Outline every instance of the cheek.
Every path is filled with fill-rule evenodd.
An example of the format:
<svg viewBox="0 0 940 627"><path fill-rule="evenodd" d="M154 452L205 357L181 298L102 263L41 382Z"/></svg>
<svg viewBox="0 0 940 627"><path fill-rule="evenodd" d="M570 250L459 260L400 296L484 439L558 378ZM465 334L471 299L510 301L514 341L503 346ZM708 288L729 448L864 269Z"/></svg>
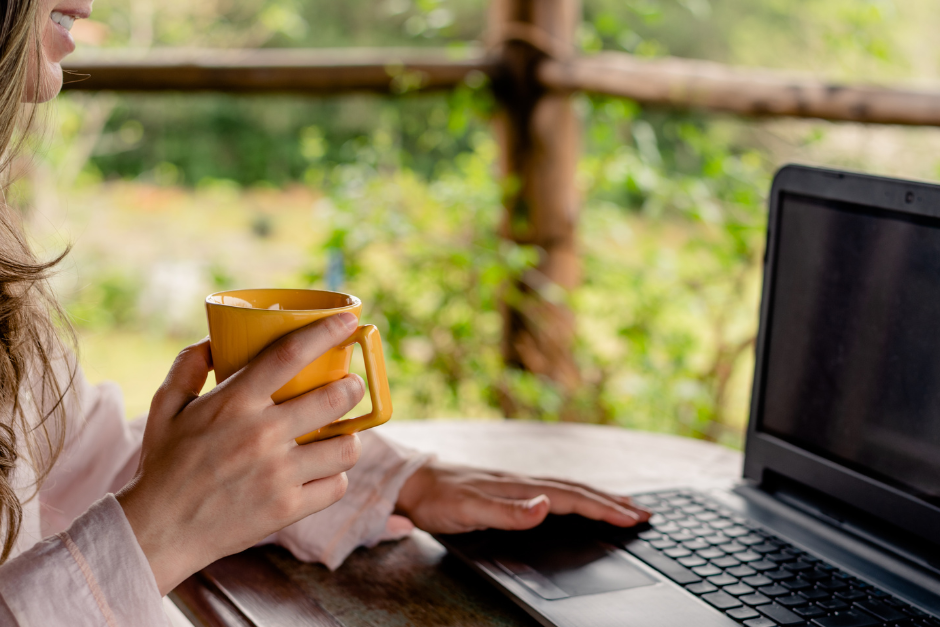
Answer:
<svg viewBox="0 0 940 627"><path fill-rule="evenodd" d="M38 103L45 102L55 97L61 89L63 78L62 69L57 61L63 56L56 46L56 32L51 28L52 22L47 19L40 24L41 42L41 53L35 49L31 52L28 70L26 94L24 98L25 102Z"/></svg>

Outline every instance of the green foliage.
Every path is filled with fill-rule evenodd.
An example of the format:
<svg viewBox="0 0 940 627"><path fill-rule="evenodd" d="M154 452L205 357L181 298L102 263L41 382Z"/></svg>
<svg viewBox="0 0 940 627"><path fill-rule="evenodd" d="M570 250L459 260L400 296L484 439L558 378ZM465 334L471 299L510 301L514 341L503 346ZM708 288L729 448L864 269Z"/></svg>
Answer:
<svg viewBox="0 0 940 627"><path fill-rule="evenodd" d="M123 329L134 325L138 319L137 302L140 295L139 278L112 269L95 274L94 282L82 288L67 304L67 313L74 324L79 328L99 331L105 329Z"/></svg>
<svg viewBox="0 0 940 627"><path fill-rule="evenodd" d="M586 383L573 398L535 375L504 368L500 356L501 302L514 300L513 281L538 261L538 250L512 245L496 236L503 216L499 200L520 181L496 179L496 149L487 123L494 106L483 76L470 76L463 87L447 95L414 95L415 78L390 66L400 98L352 97L319 99L196 95L103 97L67 96L60 108L62 134L80 139L95 131L95 112L103 116L103 130L78 181L89 185L121 179L168 190L183 187L245 195L245 188L304 186L322 195L313 208L312 229L295 253L307 260L302 271L271 282L323 286L329 281L364 298L367 319L381 326L398 408L415 417L500 415L510 400L518 415L546 420L574 419L677 432L739 445L745 418L764 232L764 202L773 169L794 156L864 168L873 156L847 149L836 125L783 126L697 113L656 111L619 98L578 97L586 144L578 173L585 198L581 224L585 284L565 297L578 319L577 359ZM930 47L933 5L925 0L586 0L577 42L584 52L623 50L647 57L673 55L746 65L816 72L835 79L881 81L930 75L940 58ZM150 15L128 0L95 8L111 29L106 45L267 46L454 46L456 55L484 31L484 0L353 0L337 3L276 0L188 3L171 0ZM68 305L80 324L91 328L130 327L143 318L133 284L123 275L104 271ZM206 266L208 289L242 285L246 273L221 257ZM277 211L257 209L241 228L258 240L278 238ZM56 172L66 172L78 158L54 148L46 157ZM940 172L933 156L926 167Z"/></svg>

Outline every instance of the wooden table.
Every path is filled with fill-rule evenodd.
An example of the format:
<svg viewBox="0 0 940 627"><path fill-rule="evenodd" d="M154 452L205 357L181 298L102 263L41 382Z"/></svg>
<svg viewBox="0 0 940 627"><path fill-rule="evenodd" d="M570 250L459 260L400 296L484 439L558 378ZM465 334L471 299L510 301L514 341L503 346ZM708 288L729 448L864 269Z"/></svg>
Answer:
<svg viewBox="0 0 940 627"><path fill-rule="evenodd" d="M257 548L219 561L187 580L173 594L173 599L196 625L212 627L327 627L483 625L535 627L535 621L452 556L426 533L417 531L408 539L356 552L333 574L324 567L300 562L283 549L273 546ZM383 434L408 446L436 453L442 460L513 472L572 479L615 492L629 493L683 486L705 489L729 486L741 473L741 454L713 444L671 436L589 425L516 422L439 422L397 422L381 427Z"/></svg>

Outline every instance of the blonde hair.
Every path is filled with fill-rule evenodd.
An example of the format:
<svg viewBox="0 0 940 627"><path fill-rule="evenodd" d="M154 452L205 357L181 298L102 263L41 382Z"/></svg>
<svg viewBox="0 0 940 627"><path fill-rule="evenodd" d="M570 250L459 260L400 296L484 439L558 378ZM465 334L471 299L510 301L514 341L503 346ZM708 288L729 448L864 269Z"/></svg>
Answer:
<svg viewBox="0 0 940 627"><path fill-rule="evenodd" d="M38 18L39 0L0 0L0 160L1 191L0 202L0 544L0 564L7 560L18 537L22 521L22 503L14 488L14 474L20 453L25 452L35 474L33 498L62 449L65 436L65 397L72 384L74 368L66 358L62 337L74 340L74 333L47 285L50 272L68 251L47 262L39 261L29 247L15 211L5 202L11 179L11 164L22 145L33 120L34 109L23 104L32 77L32 86L40 85L42 57ZM67 364L65 376L53 366L58 360Z"/></svg>

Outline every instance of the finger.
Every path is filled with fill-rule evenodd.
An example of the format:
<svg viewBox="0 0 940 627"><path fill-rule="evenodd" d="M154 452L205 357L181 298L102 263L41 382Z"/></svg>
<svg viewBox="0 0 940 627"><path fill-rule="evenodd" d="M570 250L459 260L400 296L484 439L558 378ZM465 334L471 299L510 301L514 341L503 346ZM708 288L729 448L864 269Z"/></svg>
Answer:
<svg viewBox="0 0 940 627"><path fill-rule="evenodd" d="M303 505L298 519L305 517L322 510L340 500L345 494L348 484L346 472L319 479L306 483L300 488Z"/></svg>
<svg viewBox="0 0 940 627"><path fill-rule="evenodd" d="M644 521L648 520L652 516L652 512L641 506L634 503L631 497L627 495L617 495L598 490L588 485L568 480L551 477L537 477L531 478L509 473L489 471L487 474L494 475L508 481L524 482L527 481L546 482L552 484L561 484L589 492L607 500L612 500L622 506L639 514Z"/></svg>
<svg viewBox="0 0 940 627"><path fill-rule="evenodd" d="M551 510L550 498L542 494L530 499L512 499L495 496L478 491L474 491L465 495L457 507L457 519L458 531L463 532L491 528L507 530L522 530L532 528L542 523Z"/></svg>
<svg viewBox="0 0 940 627"><path fill-rule="evenodd" d="M356 327L357 321L354 315L344 312L317 321L284 336L269 346L247 365L238 380L248 383L268 396L281 388L304 368L331 348L335 347L348 339Z"/></svg>
<svg viewBox="0 0 940 627"><path fill-rule="evenodd" d="M342 473L352 468L358 460L361 453L361 444L359 438L354 435L343 435L329 439L304 445L295 446L288 456L289 463L293 464L296 469L296 482L300 485Z"/></svg>
<svg viewBox="0 0 940 627"><path fill-rule="evenodd" d="M551 500L552 506L551 512L555 514L574 514L624 527L633 526L645 521L641 514L612 500L576 485L569 485L543 480L502 480L495 481L491 480L478 485L486 491L505 498L531 498L543 493Z"/></svg>
<svg viewBox="0 0 940 627"><path fill-rule="evenodd" d="M150 412L150 419L157 420L168 418L176 415L187 405L198 397L212 368L212 362L208 337L183 349L176 358L166 378L153 397Z"/></svg>
<svg viewBox="0 0 940 627"><path fill-rule="evenodd" d="M643 522L647 521L652 515L652 512L634 502L630 496L626 495L617 495L599 490L587 485L562 479L552 478L539 478L536 480L566 485L584 490L594 494L602 498L614 501L624 507L639 514Z"/></svg>
<svg viewBox="0 0 940 627"><path fill-rule="evenodd" d="M278 415L277 420L283 424L291 438L296 438L310 433L339 419L355 407L364 396L365 388L363 380L357 374L349 374L344 378L285 402L269 409Z"/></svg>

